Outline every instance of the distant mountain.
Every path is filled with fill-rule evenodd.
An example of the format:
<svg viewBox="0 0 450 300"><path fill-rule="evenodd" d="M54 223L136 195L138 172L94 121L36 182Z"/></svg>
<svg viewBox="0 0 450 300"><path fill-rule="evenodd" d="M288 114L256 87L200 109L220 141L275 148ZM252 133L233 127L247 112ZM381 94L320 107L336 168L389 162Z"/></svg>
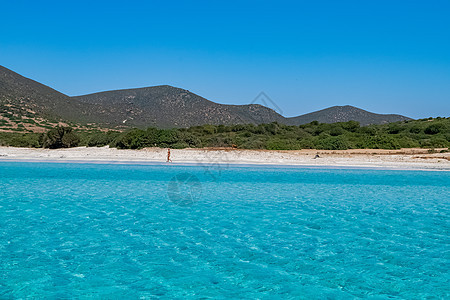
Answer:
<svg viewBox="0 0 450 300"><path fill-rule="evenodd" d="M411 119L404 116L392 114L376 114L351 106L336 106L296 117L286 118L269 108L257 104L245 105L227 105L215 103L190 92L190 91L165 85L145 88L110 91L75 97L72 99L88 104L95 105L96 109L92 113L101 112L101 116L97 116L92 119L106 118L111 125L123 124L141 127L149 126L166 127L186 127L207 124L240 124L251 123L255 124L277 122L292 125L299 125L308 123L316 120L322 123L346 122L351 120L358 121L362 125L387 123Z"/></svg>
<svg viewBox="0 0 450 300"><path fill-rule="evenodd" d="M19 124L31 123L39 119L42 124L48 124L45 119L55 122L63 121L80 124L93 123L103 127L114 128L145 127L153 126L162 128L181 127L187 127L206 124L222 124L226 125L251 123L255 124L277 122L292 125L298 125L308 123L316 120L324 123L343 122L352 120L359 121L362 125L386 123L410 119L400 115L390 115L376 114L351 106L337 106L293 118L286 118L269 108L258 104L242 105L228 105L212 102L187 90L165 85L152 87L109 91L73 97L68 96L40 83L22 76L0 65L0 124L10 122L9 126L14 123ZM32 120L21 120L21 116Z"/></svg>
<svg viewBox="0 0 450 300"><path fill-rule="evenodd" d="M227 105L215 103L186 90L165 85L152 87L111 91L96 93L72 98L77 101L95 106L96 110L87 113L90 119L97 120L102 119L102 121L111 125L124 125L142 127L150 126L165 127L186 127L207 124L220 124L229 125L233 124L283 122L285 118L271 109L257 104L243 105Z"/></svg>
<svg viewBox="0 0 450 300"><path fill-rule="evenodd" d="M335 106L299 116L286 119L288 124L297 125L309 123L313 121L317 121L321 123L325 123L346 122L351 120L360 122L359 123L363 126L371 124L381 124L407 120L411 120L411 118L396 114L379 114L373 113L348 105L344 106Z"/></svg>

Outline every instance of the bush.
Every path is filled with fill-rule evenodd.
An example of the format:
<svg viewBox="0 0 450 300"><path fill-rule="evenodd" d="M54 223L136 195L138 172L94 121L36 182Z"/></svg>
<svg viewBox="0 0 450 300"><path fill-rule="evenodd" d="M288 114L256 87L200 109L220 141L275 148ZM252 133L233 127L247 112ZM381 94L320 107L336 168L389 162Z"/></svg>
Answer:
<svg viewBox="0 0 450 300"><path fill-rule="evenodd" d="M116 147L120 149L139 149L144 147L145 145L145 131L138 129L134 129L132 130L124 133L117 137L111 144L111 146Z"/></svg>
<svg viewBox="0 0 450 300"><path fill-rule="evenodd" d="M294 140L281 139L277 138L273 138L268 141L266 145L266 149L271 150L297 150L301 149L300 144Z"/></svg>
<svg viewBox="0 0 450 300"><path fill-rule="evenodd" d="M12 133L0 132L0 146L24 147L38 148L41 147L42 143L41 144L40 134L32 133Z"/></svg>
<svg viewBox="0 0 450 300"><path fill-rule="evenodd" d="M111 131L106 133L102 132L94 133L89 135L86 144L86 146L91 147L102 147L108 145L116 139L119 134L120 133Z"/></svg>
<svg viewBox="0 0 450 300"><path fill-rule="evenodd" d="M444 126L445 125L437 123L439 124L432 124L425 128L424 132L427 134L432 135L437 134L444 131Z"/></svg>
<svg viewBox="0 0 450 300"><path fill-rule="evenodd" d="M360 123L356 121L350 121L342 123L342 128L348 131L352 132L356 132L360 127Z"/></svg>
<svg viewBox="0 0 450 300"><path fill-rule="evenodd" d="M439 137L433 137L430 139L428 139L421 141L421 147L425 147L442 148L449 147L450 145L450 144L446 139Z"/></svg>
<svg viewBox="0 0 450 300"><path fill-rule="evenodd" d="M410 128L410 132L414 134L418 134L422 132L422 128L420 126L416 125L417 126L414 126Z"/></svg>
<svg viewBox="0 0 450 300"><path fill-rule="evenodd" d="M192 147L190 148L200 147L201 145L201 140L194 135L190 133L186 132L180 132L179 134L179 138L185 145L186 143L186 147Z"/></svg>
<svg viewBox="0 0 450 300"><path fill-rule="evenodd" d="M59 126L54 128L47 132L47 133L44 137L43 142L43 146L46 148L56 149L57 148L66 148L75 147L79 145L80 140L78 136L74 133L72 127L63 127Z"/></svg>
<svg viewBox="0 0 450 300"><path fill-rule="evenodd" d="M317 149L328 150L345 150L350 148L350 144L349 143L346 139L341 136L337 137L331 136L323 139L318 142Z"/></svg>
<svg viewBox="0 0 450 300"><path fill-rule="evenodd" d="M157 145L161 147L168 147L178 142L178 132L175 130L171 130L159 130L157 140Z"/></svg>
<svg viewBox="0 0 450 300"><path fill-rule="evenodd" d="M307 138L299 140L299 143L300 149L312 149L316 148L314 141L312 138Z"/></svg>
<svg viewBox="0 0 450 300"><path fill-rule="evenodd" d="M373 136L377 135L377 128L376 128L373 126L366 126L358 129L358 133L360 133L364 135L368 135Z"/></svg>
<svg viewBox="0 0 450 300"><path fill-rule="evenodd" d="M276 122L275 122L268 124L264 124L265 130L268 133L273 134L271 135L276 135L280 130L280 125Z"/></svg>
<svg viewBox="0 0 450 300"><path fill-rule="evenodd" d="M389 123L388 129L388 133L391 134L397 134L401 132L402 131L402 127L397 123L391 123L390 125Z"/></svg>
<svg viewBox="0 0 450 300"><path fill-rule="evenodd" d="M401 148L411 148L420 147L420 143L417 141L411 138L406 136L403 136L398 139L397 140L400 147Z"/></svg>
<svg viewBox="0 0 450 300"><path fill-rule="evenodd" d="M341 135L345 133L345 130L343 128L339 127L335 127L330 130L330 135L333 136L337 136Z"/></svg>
<svg viewBox="0 0 450 300"><path fill-rule="evenodd" d="M377 149L400 149L400 144L393 137L385 135L380 135L382 136L374 136L364 137L363 142L358 144L359 149L360 148Z"/></svg>
<svg viewBox="0 0 450 300"><path fill-rule="evenodd" d="M181 149L188 148L189 146L189 145L183 142L179 142L179 143L172 144L171 147L171 148L176 149Z"/></svg>
<svg viewBox="0 0 450 300"><path fill-rule="evenodd" d="M227 126L223 125L207 125L181 129L165 129L149 128L145 130L139 129L132 129L122 133L113 131L105 132L94 130L75 132L68 128L52 128L47 134L43 134L18 132L0 132L0 145L24 147L40 147L44 145L50 148L71 147L79 145L94 146L101 146L108 145L122 149L138 149L146 147L170 147L174 148L197 147L230 147L236 144L239 148L254 149L274 149L283 150L309 148L328 149L332 150L354 148L373 148L392 149L416 147L448 147L450 143L450 117L439 119L428 119L369 126L359 127L359 123L354 121L329 124L315 122L297 126L292 126L276 123L255 125L249 124ZM15 131L21 130L14 128Z"/></svg>

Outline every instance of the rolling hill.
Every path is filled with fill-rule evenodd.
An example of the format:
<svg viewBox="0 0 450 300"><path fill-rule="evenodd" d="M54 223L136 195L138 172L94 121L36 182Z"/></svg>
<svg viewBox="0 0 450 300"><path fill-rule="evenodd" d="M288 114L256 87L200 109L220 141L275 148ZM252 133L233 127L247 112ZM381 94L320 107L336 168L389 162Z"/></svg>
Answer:
<svg viewBox="0 0 450 300"><path fill-rule="evenodd" d="M243 105L227 105L215 103L186 90L165 85L152 87L102 92L72 98L75 100L96 107L95 114L89 115L94 120L100 120L113 126L122 125L141 127L155 126L160 127L187 127L206 124L222 124L229 125L233 124L283 122L285 118L269 108L257 104Z"/></svg>
<svg viewBox="0 0 450 300"><path fill-rule="evenodd" d="M351 120L358 121L363 126L371 124L381 124L399 121L410 120L411 118L396 114L378 114L369 112L359 108L348 105L344 106L335 106L321 110L291 118L287 118L287 123L290 125L297 125L309 123L313 121L317 121L321 123L325 123L346 122Z"/></svg>
<svg viewBox="0 0 450 300"><path fill-rule="evenodd" d="M62 122L73 124L95 124L100 127L113 128L147 127L151 126L163 128L178 127L187 127L206 124L222 124L226 125L251 123L255 124L276 122L292 125L298 125L308 123L316 120L324 123L343 122L352 120L359 121L362 125L373 124L380 124L410 119L400 115L375 114L352 106L337 106L291 118L286 118L270 108L258 104L240 105L230 105L220 104L206 99L187 90L166 85L132 89L109 91L73 97L68 96L40 83L22 76L0 65L0 130L5 130L17 128L21 126L30 131L35 127L48 128Z"/></svg>

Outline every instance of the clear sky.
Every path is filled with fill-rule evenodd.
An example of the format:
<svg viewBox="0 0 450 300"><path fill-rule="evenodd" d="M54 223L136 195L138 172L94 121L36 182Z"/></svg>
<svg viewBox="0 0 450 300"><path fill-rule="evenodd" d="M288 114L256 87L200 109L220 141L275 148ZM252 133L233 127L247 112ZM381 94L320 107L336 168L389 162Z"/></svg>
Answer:
<svg viewBox="0 0 450 300"><path fill-rule="evenodd" d="M187 89L210 100L227 104L248 104L263 90L273 100L286 116L293 116L336 105L352 105L377 113L399 113L415 118L434 116L450 116L450 1L417 0L292 1L44 1L0 0L0 64L69 95L77 95L107 90L167 84Z"/></svg>

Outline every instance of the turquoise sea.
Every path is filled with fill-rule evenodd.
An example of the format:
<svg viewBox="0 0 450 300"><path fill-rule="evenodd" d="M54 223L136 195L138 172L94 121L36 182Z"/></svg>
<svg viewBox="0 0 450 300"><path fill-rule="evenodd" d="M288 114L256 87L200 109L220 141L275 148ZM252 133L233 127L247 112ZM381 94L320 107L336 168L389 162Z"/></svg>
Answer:
<svg viewBox="0 0 450 300"><path fill-rule="evenodd" d="M0 299L20 298L185 299L231 298L264 299L339 299L365 298L384 299L450 299L450 172L278 167L230 166L209 165L197 166L109 164L0 162Z"/></svg>

